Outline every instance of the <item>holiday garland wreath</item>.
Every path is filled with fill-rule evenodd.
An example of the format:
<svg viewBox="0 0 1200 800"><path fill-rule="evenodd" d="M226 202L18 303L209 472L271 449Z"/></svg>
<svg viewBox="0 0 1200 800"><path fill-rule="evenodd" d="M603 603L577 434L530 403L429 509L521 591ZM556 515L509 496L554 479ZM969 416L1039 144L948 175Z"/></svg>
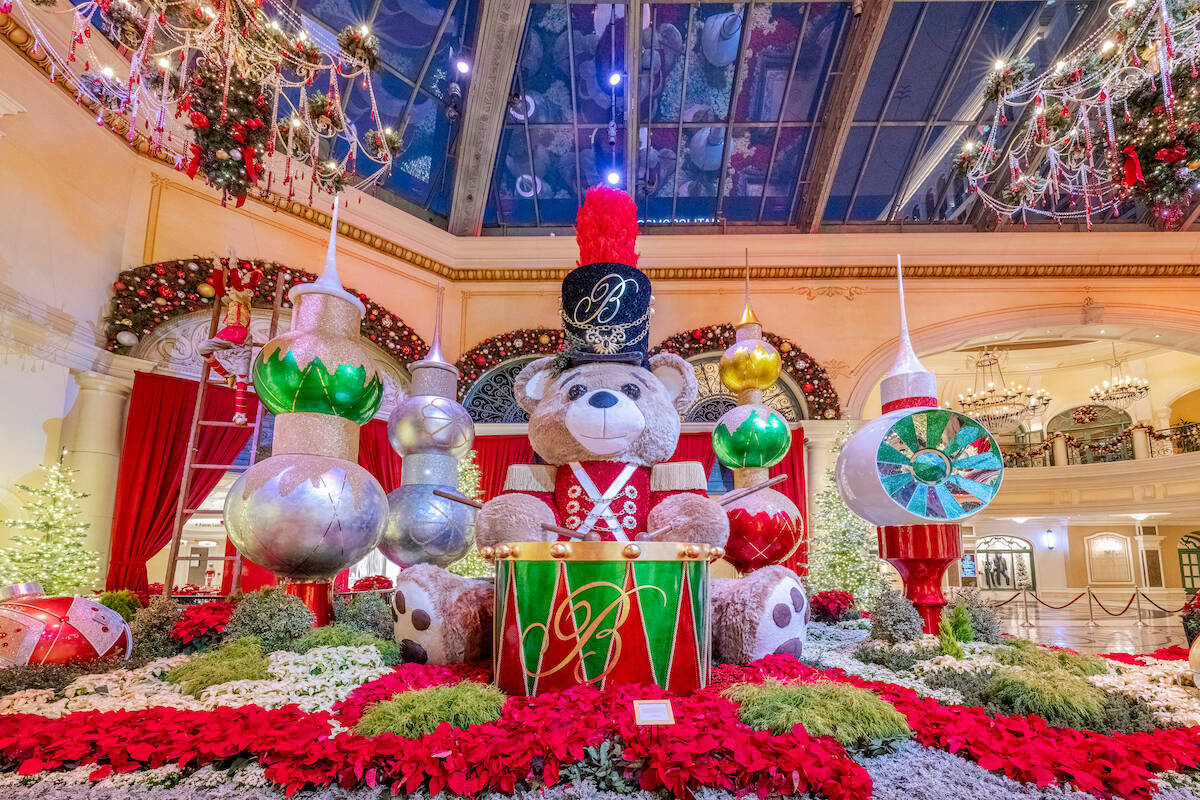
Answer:
<svg viewBox="0 0 1200 800"><path fill-rule="evenodd" d="M215 291L209 279L217 263L212 258L196 258L157 262L122 271L113 285L114 293L106 319L106 350L127 355L141 338L174 317L211 308ZM397 316L361 293L347 289L362 300L366 308L360 332L404 366L424 356L429 346ZM268 308L272 307L276 276L282 280L285 308L291 305L285 296L293 286L315 280L315 274L268 261L244 260L263 272L264 277L255 290L253 306Z"/></svg>
<svg viewBox="0 0 1200 800"><path fill-rule="evenodd" d="M818 419L839 419L841 415L839 398L824 369L810 356L789 340L765 331L762 337L779 351L783 370L803 392L805 402L812 417ZM670 352L678 354L686 359L706 353L723 351L735 342L735 327L730 324L719 324L680 333L670 337L652 349L651 353Z"/></svg>
<svg viewBox="0 0 1200 800"><path fill-rule="evenodd" d="M537 328L515 330L487 338L464 353L456 363L460 373L458 393L460 401L471 385L484 373L508 360L519 357L552 355L561 351L563 346L563 329Z"/></svg>

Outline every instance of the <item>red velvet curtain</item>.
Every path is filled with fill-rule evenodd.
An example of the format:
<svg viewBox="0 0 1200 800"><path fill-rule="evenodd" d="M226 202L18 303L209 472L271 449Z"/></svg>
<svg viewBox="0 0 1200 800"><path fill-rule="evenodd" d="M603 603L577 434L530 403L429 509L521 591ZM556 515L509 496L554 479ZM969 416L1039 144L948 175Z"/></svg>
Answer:
<svg viewBox="0 0 1200 800"><path fill-rule="evenodd" d="M532 463L535 456L526 434L505 435L476 436L474 444L481 473L481 486L485 500L490 499L500 493L503 487L508 466L512 464Z"/></svg>
<svg viewBox="0 0 1200 800"><path fill-rule="evenodd" d="M390 492L400 485L402 458L391 445L387 433L387 421L378 419L372 419L360 428L358 463L374 476L378 480L385 492Z"/></svg>
<svg viewBox="0 0 1200 800"><path fill-rule="evenodd" d="M668 461L697 461L703 465L706 477L710 474L716 460L716 456L712 446L712 436L710 432L683 432L680 436L676 449Z"/></svg>
<svg viewBox="0 0 1200 800"><path fill-rule="evenodd" d="M792 500L799 510L803 525L804 534L800 546L784 564L802 577L807 576L809 530L807 516L804 432L802 428L793 429L792 445L788 453L782 461L769 469L770 478L786 473L788 478L774 487L778 491Z"/></svg>
<svg viewBox="0 0 1200 800"><path fill-rule="evenodd" d="M199 382L179 378L140 372L135 375L119 467L106 589L113 590L126 588L136 591L148 591L147 561L170 541ZM194 459L195 463L230 464L249 440L253 427L226 427L202 426ZM213 383L206 390L201 419L230 420L234 412L234 390ZM209 494L224 474L219 470L195 471L185 506L194 508ZM253 418L258 411L257 397L247 395L247 412Z"/></svg>

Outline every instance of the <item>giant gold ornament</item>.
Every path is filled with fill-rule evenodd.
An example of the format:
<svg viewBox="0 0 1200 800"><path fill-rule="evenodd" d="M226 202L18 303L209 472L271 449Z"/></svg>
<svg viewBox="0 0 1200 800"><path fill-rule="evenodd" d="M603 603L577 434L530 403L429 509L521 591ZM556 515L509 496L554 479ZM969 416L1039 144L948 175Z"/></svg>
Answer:
<svg viewBox="0 0 1200 800"><path fill-rule="evenodd" d="M232 486L225 502L224 517L229 538L244 556L277 575L299 581L316 581L330 579L345 567L362 559L378 545L385 531L388 509L387 498L377 481L362 466L346 460L311 454L277 454L250 467Z"/></svg>
<svg viewBox="0 0 1200 800"><path fill-rule="evenodd" d="M781 361L778 351L769 343L760 339L744 339L733 344L722 355L719 365L720 377L725 386L733 392L749 389L764 390L772 386L779 376L781 369Z"/></svg>

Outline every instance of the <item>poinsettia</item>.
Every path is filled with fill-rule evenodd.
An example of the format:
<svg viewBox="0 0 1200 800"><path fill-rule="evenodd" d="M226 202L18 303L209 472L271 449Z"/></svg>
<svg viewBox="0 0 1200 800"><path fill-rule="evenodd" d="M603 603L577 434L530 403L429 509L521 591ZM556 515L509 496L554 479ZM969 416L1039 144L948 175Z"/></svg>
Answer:
<svg viewBox="0 0 1200 800"><path fill-rule="evenodd" d="M230 619L237 604L233 602L221 601L215 601L186 607L172 629L171 638L192 650L206 649L217 641Z"/></svg>
<svg viewBox="0 0 1200 800"><path fill-rule="evenodd" d="M391 589L394 585L392 580L386 576L377 574L363 577L356 580L350 590L355 592L372 590Z"/></svg>
<svg viewBox="0 0 1200 800"><path fill-rule="evenodd" d="M854 598L849 592L834 590L826 590L814 594L810 601L813 617L816 621L824 623L835 623L841 621L854 606Z"/></svg>

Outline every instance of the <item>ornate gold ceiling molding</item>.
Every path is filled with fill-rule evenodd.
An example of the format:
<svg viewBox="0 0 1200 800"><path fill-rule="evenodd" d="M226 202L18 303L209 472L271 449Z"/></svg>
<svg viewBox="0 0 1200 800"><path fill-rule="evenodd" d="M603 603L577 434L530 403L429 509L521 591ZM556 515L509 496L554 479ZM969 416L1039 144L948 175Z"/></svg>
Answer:
<svg viewBox="0 0 1200 800"><path fill-rule="evenodd" d="M912 279L1023 279L1200 278L1200 268L1192 264L1077 265L1028 264L1024 265L921 265L905 263L906 276ZM572 268L462 268L449 265L403 245L344 221L339 223L338 234L352 241L452 282L506 282L527 283L560 281ZM767 280L894 280L896 268L886 265L788 265L751 267L751 278ZM711 266L642 267L652 281L744 280L744 266ZM0 13L0 39L49 79L52 62L44 52L33 52L34 37L9 14ZM273 192L264 197L252 192L248 199L328 231L331 216ZM92 117L102 113L107 130L128 141L128 122L121 114L114 113L85 98L77 104ZM153 150L148 140L139 133L130 149L141 156L174 168L174 158ZM58 73L52 82L74 102L75 90Z"/></svg>

